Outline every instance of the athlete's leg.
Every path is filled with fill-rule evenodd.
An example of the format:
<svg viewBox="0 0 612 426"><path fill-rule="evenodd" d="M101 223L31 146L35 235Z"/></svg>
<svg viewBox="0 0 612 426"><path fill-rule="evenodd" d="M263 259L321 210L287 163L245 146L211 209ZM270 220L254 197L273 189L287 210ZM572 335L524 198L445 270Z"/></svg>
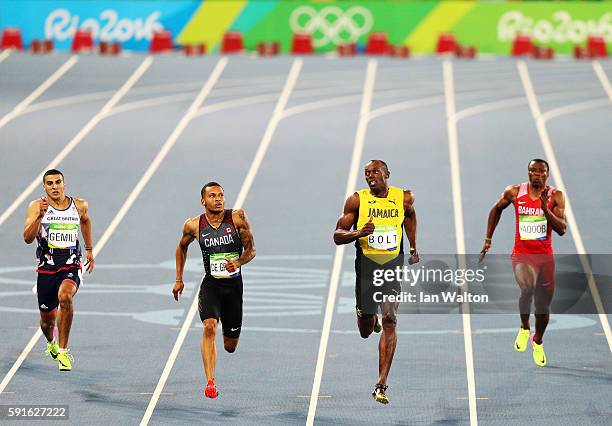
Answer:
<svg viewBox="0 0 612 426"><path fill-rule="evenodd" d="M538 344L542 344L542 339L550 319L550 306L554 290L554 286L550 283L547 285L537 285L535 292L535 333L533 339L534 342Z"/></svg>
<svg viewBox="0 0 612 426"><path fill-rule="evenodd" d="M527 263L519 263L514 265L514 273L516 281L521 291L519 299L519 309L521 321L521 327L526 330L530 330L530 321L529 323L531 309L531 305L534 295L537 279L537 275L532 266Z"/></svg>
<svg viewBox="0 0 612 426"><path fill-rule="evenodd" d="M227 352L231 353L235 352L236 349L238 344L239 338L235 338L224 336L223 335L224 344L224 348Z"/></svg>
<svg viewBox="0 0 612 426"><path fill-rule="evenodd" d="M388 375L390 370L397 343L397 335L396 331L398 303L394 302L384 302L381 304L382 320L382 334L379 341L379 375L378 384L386 384Z"/></svg>
<svg viewBox="0 0 612 426"><path fill-rule="evenodd" d="M201 344L201 353L204 366L205 374L208 380L214 379L215 375L215 371L217 354L215 340L218 321L214 318L208 318L203 321L204 329Z"/></svg>
<svg viewBox="0 0 612 426"><path fill-rule="evenodd" d="M48 342L52 342L54 339L54 331L56 320L56 316L57 310L55 309L50 312L40 312L40 326L43 333Z"/></svg>
<svg viewBox="0 0 612 426"><path fill-rule="evenodd" d="M60 285L58 296L60 309L57 315L57 319L59 339L59 345L60 349L66 349L68 344L69 337L73 316L73 298L78 289L77 284L71 280L64 280Z"/></svg>

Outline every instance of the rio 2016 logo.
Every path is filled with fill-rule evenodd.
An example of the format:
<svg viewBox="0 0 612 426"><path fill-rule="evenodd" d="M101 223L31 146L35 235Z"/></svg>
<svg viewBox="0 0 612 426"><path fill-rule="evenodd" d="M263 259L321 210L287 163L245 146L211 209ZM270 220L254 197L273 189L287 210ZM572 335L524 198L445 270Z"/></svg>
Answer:
<svg viewBox="0 0 612 426"><path fill-rule="evenodd" d="M89 18L80 22L80 17L77 15L72 16L71 12L67 9L61 8L53 11L48 15L45 21L45 37L61 41L67 40L73 36L77 28L87 30L91 30L93 37L106 41L113 41L124 42L133 39L137 41L145 39L150 40L154 32L163 30L163 25L157 21L161 15L159 11L152 12L146 19L138 18L132 20L126 18L120 19L117 11L110 9L103 10L99 16L99 20L95 18Z"/></svg>
<svg viewBox="0 0 612 426"><path fill-rule="evenodd" d="M602 35L607 43L612 42L612 13L606 13L601 16L598 21L573 19L571 15L566 11L559 10L553 13L551 20L542 19L538 20L524 15L518 11L510 11L501 16L498 22L497 32L499 41L505 42L514 40L516 36L522 34L531 35L535 41L543 43L555 42L556 43L579 43L584 42L589 35Z"/></svg>
<svg viewBox="0 0 612 426"><path fill-rule="evenodd" d="M319 10L309 6L302 6L295 9L290 16L289 23L291 28L294 33L307 33L312 35L314 47L322 47L332 43L336 45L341 43L352 42L356 42L360 36L368 33L372 28L374 21L371 11L364 7L360 6L351 7L346 10L341 9L340 7L332 6L325 7Z"/></svg>

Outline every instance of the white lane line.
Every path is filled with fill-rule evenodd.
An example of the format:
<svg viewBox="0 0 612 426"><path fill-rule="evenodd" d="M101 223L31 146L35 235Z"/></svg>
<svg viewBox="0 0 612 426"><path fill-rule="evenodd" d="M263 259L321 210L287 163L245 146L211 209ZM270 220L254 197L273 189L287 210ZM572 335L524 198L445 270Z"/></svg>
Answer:
<svg viewBox="0 0 612 426"><path fill-rule="evenodd" d="M542 121L546 122L552 119L557 118L560 116L577 112L589 110L598 108L603 107L608 107L612 106L612 103L607 99L603 98L601 99L597 99L585 101L561 107L556 108L552 110L548 111L541 116Z"/></svg>
<svg viewBox="0 0 612 426"><path fill-rule="evenodd" d="M168 138L130 194L104 233L100 238L96 247L98 251L102 249L125 216L131 207L170 151L212 90L224 69L227 63L227 57L222 57L217 63L209 77L183 117ZM94 249L94 258L98 252Z"/></svg>
<svg viewBox="0 0 612 426"><path fill-rule="evenodd" d="M253 160L249 172L245 178L238 196L233 208L238 209L242 208L245 199L265 154L271 138L286 104L298 78L302 65L302 59L295 59L292 66L287 79L265 133L261 141L256 155ZM193 301L182 325L175 343L169 356L159 380L140 423L141 426L149 425L148 424L165 385L188 332L192 324L198 308L198 291L196 289ZM197 112L197 109L193 111L194 117Z"/></svg>
<svg viewBox="0 0 612 426"><path fill-rule="evenodd" d="M0 63L4 61L10 54L12 51L12 49L7 49L1 52L0 53Z"/></svg>
<svg viewBox="0 0 612 426"><path fill-rule="evenodd" d="M250 188L261 163L271 141L274 133L282 117L283 112L287 104L290 95L294 88L303 64L303 59L295 59L292 66L284 88L278 101L270 121L269 122L263 137L250 168L246 176L236 201L236 205L241 206L243 205Z"/></svg>
<svg viewBox="0 0 612 426"><path fill-rule="evenodd" d="M490 102L466 108L466 109L456 112L453 117L455 124L464 119L472 116L481 114L485 112L490 112L507 108L524 105L526 101L523 95L519 98L513 98Z"/></svg>
<svg viewBox="0 0 612 426"><path fill-rule="evenodd" d="M368 120L372 120L381 116L394 113L408 109L430 105L434 105L440 103L444 100L444 96L432 96L430 97L422 98L405 101L389 105L384 106L372 111L368 114Z"/></svg>
<svg viewBox="0 0 612 426"><path fill-rule="evenodd" d="M612 86L604 70L599 61L594 61L592 64L594 70L608 97L611 102L612 100Z"/></svg>
<svg viewBox="0 0 612 426"><path fill-rule="evenodd" d="M93 92L72 96L59 98L33 104L23 111L22 115L31 113L42 110L77 104L107 99L115 92L113 91L102 91L100 92Z"/></svg>
<svg viewBox="0 0 612 426"><path fill-rule="evenodd" d="M455 93L452 62L445 60L443 64L444 86L446 101L447 125L449 145L449 155L450 159L454 217L455 221L456 247L459 260L459 268L466 269L464 228L462 203L460 169L455 101ZM469 304L465 301L462 305L462 316L464 333L464 345L466 360L466 369L468 389L469 413L471 426L476 426L478 422L477 415L477 405L471 324ZM468 292L465 284L462 288L462 293Z"/></svg>
<svg viewBox="0 0 612 426"><path fill-rule="evenodd" d="M301 104L288 109L283 113L282 120L291 116L319 109L332 107L354 102L359 100L363 97L360 95L352 95L346 96L338 97L321 101L317 101Z"/></svg>
<svg viewBox="0 0 612 426"><path fill-rule="evenodd" d="M315 371L313 384L311 392L306 424L308 426L313 426L322 378L325 360L338 288L341 276L345 245L340 245L336 248L330 280L329 288ZM377 66L377 62L374 58L368 61L358 125L355 137L351 163L345 193L345 199L354 193L359 172L363 148L365 142L368 120L375 85Z"/></svg>
<svg viewBox="0 0 612 426"><path fill-rule="evenodd" d="M11 111L0 119L0 129L6 125L10 121L20 114L58 80L78 61L78 55L73 55L48 78L40 85L28 96L22 101Z"/></svg>
<svg viewBox="0 0 612 426"><path fill-rule="evenodd" d="M196 115L197 117L226 109L235 108L273 101L278 99L278 94L271 94L267 95L260 95L238 99L230 100L216 103L205 106L198 111Z"/></svg>
<svg viewBox="0 0 612 426"><path fill-rule="evenodd" d="M537 128L541 143L550 166L551 174L559 190L563 191L565 195L565 212L568 223L574 242L578 254L584 271L587 276L587 280L598 314L600 321L608 343L610 352L612 353L612 331L589 263L586 250L575 217L569 195L565 186L555 155L546 126L546 117L542 115L528 70L526 63L518 60L517 65L520 76L529 104L533 117L536 122Z"/></svg>
<svg viewBox="0 0 612 426"><path fill-rule="evenodd" d="M13 202L0 216L0 225L2 225L8 218L30 195L33 191L41 185L43 175L46 170L56 168L61 162L89 133L113 108L139 79L149 67L153 61L153 57L147 56L140 65L123 85L102 108L70 141L60 152L33 180L30 184Z"/></svg>
<svg viewBox="0 0 612 426"><path fill-rule="evenodd" d="M15 374L29 354L39 338L43 335L39 327L0 384L0 394L2 393ZM129 89L141 76L146 71L152 60L151 56L143 61L143 62L116 94L107 105L109 105L114 98L117 103L121 98ZM101 241L97 243L93 250L95 256L100 251L104 244L101 239ZM35 182L38 186L42 178L43 171L40 176ZM2 223L8 215L3 215L3 219L0 223ZM108 229L107 229L104 235L108 234ZM49 166L46 168L51 168L54 166Z"/></svg>

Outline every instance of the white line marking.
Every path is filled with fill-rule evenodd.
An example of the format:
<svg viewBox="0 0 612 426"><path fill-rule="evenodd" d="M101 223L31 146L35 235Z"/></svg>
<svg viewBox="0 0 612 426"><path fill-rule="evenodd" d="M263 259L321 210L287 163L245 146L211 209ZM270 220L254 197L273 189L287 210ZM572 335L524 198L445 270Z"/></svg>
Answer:
<svg viewBox="0 0 612 426"><path fill-rule="evenodd" d="M170 135L126 200L104 233L100 238L96 248L93 253L95 258L98 253L105 245L111 236L158 168L177 141L211 91L224 69L227 63L227 57L222 57L218 62L208 79L174 130Z"/></svg>
<svg viewBox="0 0 612 426"><path fill-rule="evenodd" d="M278 99L278 94L271 94L269 95L260 95L238 99L225 101L212 104L205 106L198 111L196 115L197 117L226 109L252 105L254 104L263 103L274 100Z"/></svg>
<svg viewBox="0 0 612 426"><path fill-rule="evenodd" d="M0 225L2 225L8 218L27 198L33 191L41 185L43 175L46 170L56 168L57 166L113 108L145 72L151 64L153 60L152 56L147 56L140 65L123 85L92 119L78 132L62 150L33 180L30 184L0 216Z"/></svg>
<svg viewBox="0 0 612 426"><path fill-rule="evenodd" d="M0 119L0 128L4 127L8 122L16 117L21 113L33 102L58 80L78 61L78 55L73 55L46 80L39 86L27 97L21 102L10 112Z"/></svg>
<svg viewBox="0 0 612 426"><path fill-rule="evenodd" d="M303 62L302 59L295 59L292 66L284 88L278 101L270 121L269 122L261 142L256 153L253 161L244 181L236 201L236 205L241 206L243 205L256 174L268 148L278 124L282 118L282 115L301 70Z"/></svg>
<svg viewBox="0 0 612 426"><path fill-rule="evenodd" d="M545 122L563 115L569 114L573 113L597 108L602 107L608 107L612 106L612 103L607 99L604 98L600 99L590 100L578 103L556 108L552 110L548 111L542 115L542 120Z"/></svg>
<svg viewBox="0 0 612 426"><path fill-rule="evenodd" d="M11 368L5 376L0 384L0 394L4 393L4 390L26 358L31 351L33 347L37 342L40 337L42 336L42 332L40 328L38 328Z"/></svg>
<svg viewBox="0 0 612 426"><path fill-rule="evenodd" d="M0 63L4 61L10 54L12 51L12 49L7 49L1 52L0 53Z"/></svg>
<svg viewBox="0 0 612 426"><path fill-rule="evenodd" d="M570 197L564 184L560 169L558 165L546 127L546 117L541 114L534 89L529 74L527 66L524 61L518 61L517 65L521 80L529 103L533 118L536 122L539 137L550 166L551 174L559 190L563 192L565 196L565 210L566 216L576 249L579 256L584 271L587 276L588 283L598 314L599 318L609 346L610 352L612 352L612 332L594 277L586 255L586 251L571 204Z"/></svg>
<svg viewBox="0 0 612 426"><path fill-rule="evenodd" d="M381 116L417 107L430 105L434 105L443 101L445 99L441 96L431 96L433 97L422 98L405 101L389 105L384 106L370 112L368 116L368 120L372 120Z"/></svg>
<svg viewBox="0 0 612 426"><path fill-rule="evenodd" d="M345 245L340 245L336 248L330 282L317 360L306 422L307 426L313 426L322 378L326 353L339 283L342 270L342 264L344 256ZM367 128L369 114L375 85L377 66L377 60L371 59L368 62L358 125L356 133L350 168L345 193L345 199L354 193L358 177L361 159Z"/></svg>
<svg viewBox="0 0 612 426"><path fill-rule="evenodd" d="M612 101L612 86L604 70L599 61L594 61L592 64L593 68L605 91L610 101Z"/></svg>
<svg viewBox="0 0 612 426"><path fill-rule="evenodd" d="M451 61L445 60L443 64L444 86L446 101L447 124L449 144L449 152L451 171L451 181L452 185L457 254L459 255L459 268L466 269L465 252L465 245L462 202L457 127L454 88L453 69ZM462 305L462 316L464 333L464 345L466 360L466 368L469 402L470 426L476 426L478 422L477 415L476 385L475 379L471 325L469 303L465 302ZM467 284L461 288L463 293L467 292Z"/></svg>
<svg viewBox="0 0 612 426"><path fill-rule="evenodd" d="M115 92L113 91L102 91L100 92L94 92L83 94L66 97L63 97L30 105L27 109L22 112L22 114L27 114L42 110L83 103L107 99Z"/></svg>
<svg viewBox="0 0 612 426"><path fill-rule="evenodd" d="M233 209L239 209L242 207L252 183L265 154L275 128L277 124L301 70L302 63L302 59L295 59L282 92L278 100L276 107L263 137L261 141L256 155L253 160L249 173L245 178ZM140 425L143 426L147 425L152 415L161 393L169 376L187 334L192 324L198 308L198 291L196 289L194 298L180 330L173 348L163 370L153 395L141 420ZM197 114L197 109L194 109L193 114Z"/></svg>
<svg viewBox="0 0 612 426"><path fill-rule="evenodd" d="M147 57L141 64L133 74L105 106L88 124L92 123L91 128L95 125L94 119L102 113L106 111L106 107L112 108L111 102L117 103L134 83L139 79L149 66L152 61L152 57ZM20 367L40 337L43 335L41 329L37 330L15 362L0 384L0 394L2 393L14 375ZM5 212L0 220L0 224L7 218L10 213ZM99 242L94 248L94 253L98 253L101 248ZM43 173L33 183L39 185ZM52 168L55 166L50 164L47 168ZM33 188L32 184L28 189ZM28 193L23 198L27 197Z"/></svg>
<svg viewBox="0 0 612 426"><path fill-rule="evenodd" d="M518 98L513 98L497 101L490 102L482 104L467 108L458 112L454 114L454 118L455 124L461 120L466 118L486 112L491 112L497 110L519 106L524 105L526 101L524 97Z"/></svg>
<svg viewBox="0 0 612 426"><path fill-rule="evenodd" d="M301 104L288 109L283 113L282 120L294 115L319 109L332 107L354 102L361 100L361 95L352 95L348 96L344 96L320 101L317 101Z"/></svg>

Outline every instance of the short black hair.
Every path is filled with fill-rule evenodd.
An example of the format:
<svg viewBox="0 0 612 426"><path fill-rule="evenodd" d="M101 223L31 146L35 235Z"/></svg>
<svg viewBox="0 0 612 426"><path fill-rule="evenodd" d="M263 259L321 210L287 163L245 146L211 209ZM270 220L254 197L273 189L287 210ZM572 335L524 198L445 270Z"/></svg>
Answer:
<svg viewBox="0 0 612 426"><path fill-rule="evenodd" d="M370 160L370 162L377 162L381 163L387 173L389 172L389 170L386 162L382 160L378 159L372 159L374 160Z"/></svg>
<svg viewBox="0 0 612 426"><path fill-rule="evenodd" d="M531 160L530 160L528 164L528 170L530 165L530 164L534 162L539 162L545 164L546 168L547 168L547 172L551 171L550 170L548 162L546 160L538 158L536 158Z"/></svg>
<svg viewBox="0 0 612 426"><path fill-rule="evenodd" d="M201 197L204 198L205 192L206 189L210 187L215 187L217 186L223 188L220 184L214 181L212 181L207 183L202 187L201 192Z"/></svg>
<svg viewBox="0 0 612 426"><path fill-rule="evenodd" d="M56 169L50 169L46 171L43 176L43 183L45 182L45 178L50 175L60 175L62 178L63 181L64 177L64 176L62 172Z"/></svg>

